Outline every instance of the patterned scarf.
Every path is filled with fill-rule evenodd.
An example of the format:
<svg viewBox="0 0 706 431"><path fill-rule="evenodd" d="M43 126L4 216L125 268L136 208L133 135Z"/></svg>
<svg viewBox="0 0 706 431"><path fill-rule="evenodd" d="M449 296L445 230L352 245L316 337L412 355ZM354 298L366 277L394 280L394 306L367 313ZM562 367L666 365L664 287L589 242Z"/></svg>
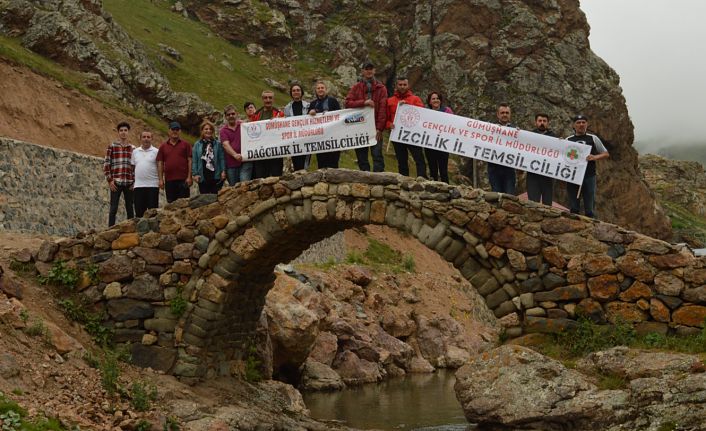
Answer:
<svg viewBox="0 0 706 431"><path fill-rule="evenodd" d="M203 147L201 159L206 162L205 166L208 170L213 172L215 171L214 158L214 139L209 140L203 139L202 140Z"/></svg>

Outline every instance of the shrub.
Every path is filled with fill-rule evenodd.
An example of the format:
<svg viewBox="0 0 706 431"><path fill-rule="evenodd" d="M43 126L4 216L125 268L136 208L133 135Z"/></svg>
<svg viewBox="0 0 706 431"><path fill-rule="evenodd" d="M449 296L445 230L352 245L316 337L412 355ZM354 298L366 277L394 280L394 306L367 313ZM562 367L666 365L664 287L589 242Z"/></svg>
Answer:
<svg viewBox="0 0 706 431"><path fill-rule="evenodd" d="M116 353L108 350L105 355L99 366L99 370L101 374L101 383L108 395L114 395L118 390L118 381L120 374L118 359Z"/></svg>
<svg viewBox="0 0 706 431"><path fill-rule="evenodd" d="M8 412L0 414L0 419L2 422L2 431L12 431L21 430L22 422L20 414L13 410L6 411Z"/></svg>
<svg viewBox="0 0 706 431"><path fill-rule="evenodd" d="M261 361L258 356L256 347L252 343L248 348L248 354L246 358L245 365L245 373L244 377L246 381L253 382L257 382L261 381L263 377L261 371L260 372Z"/></svg>
<svg viewBox="0 0 706 431"><path fill-rule="evenodd" d="M104 321L103 315L86 311L87 304L78 304L72 299L59 300L59 304L68 318L83 325L84 328L98 345L105 347L112 345L113 330L101 323Z"/></svg>
<svg viewBox="0 0 706 431"><path fill-rule="evenodd" d="M177 421L177 420L172 417L167 417L163 427L163 431L180 431L180 427Z"/></svg>
<svg viewBox="0 0 706 431"><path fill-rule="evenodd" d="M85 270L92 284L97 284L100 280L98 273L99 273L99 266L95 264L92 263L87 266Z"/></svg>
<svg viewBox="0 0 706 431"><path fill-rule="evenodd" d="M628 387L628 382L625 377L619 375L611 374L606 374L600 376L598 384L598 388L602 390L613 390L624 389Z"/></svg>
<svg viewBox="0 0 706 431"><path fill-rule="evenodd" d="M416 272L416 263L414 259L411 255L406 255L404 258L402 267L407 271L412 273Z"/></svg>
<svg viewBox="0 0 706 431"><path fill-rule="evenodd" d="M352 251L347 254L346 259L346 263L353 264L363 264L365 261L363 257L363 255L358 252L354 251Z"/></svg>
<svg viewBox="0 0 706 431"><path fill-rule="evenodd" d="M151 402L157 399L157 388L153 385L148 385L142 381L132 382L130 390L130 402L135 410L143 412L149 410Z"/></svg>
<svg viewBox="0 0 706 431"><path fill-rule="evenodd" d="M39 282L44 285L64 286L73 289L77 285L80 278L80 274L78 270L74 268L68 267L64 261L57 261L51 268L46 276L39 276Z"/></svg>
<svg viewBox="0 0 706 431"><path fill-rule="evenodd" d="M142 420L136 425L135 430L138 431L149 431L153 428L152 427L151 423L145 420Z"/></svg>
<svg viewBox="0 0 706 431"><path fill-rule="evenodd" d="M33 324L29 326L25 329L25 333L33 337L38 336L47 336L48 332L47 328L42 320L38 318Z"/></svg>
<svg viewBox="0 0 706 431"><path fill-rule="evenodd" d="M187 309L188 304L187 300L183 298L183 289L181 286L177 288L176 296L169 301L170 310L173 315L177 317L181 317Z"/></svg>
<svg viewBox="0 0 706 431"><path fill-rule="evenodd" d="M630 346L636 341L636 334L634 328L629 323L621 322L617 322L613 325L598 325L583 317L580 317L576 328L557 335L557 341L570 351L573 356L582 356L589 353L616 346L623 345Z"/></svg>
<svg viewBox="0 0 706 431"><path fill-rule="evenodd" d="M9 268L13 271L26 274L34 273L35 269L32 263L26 262L20 262L14 259L10 260Z"/></svg>

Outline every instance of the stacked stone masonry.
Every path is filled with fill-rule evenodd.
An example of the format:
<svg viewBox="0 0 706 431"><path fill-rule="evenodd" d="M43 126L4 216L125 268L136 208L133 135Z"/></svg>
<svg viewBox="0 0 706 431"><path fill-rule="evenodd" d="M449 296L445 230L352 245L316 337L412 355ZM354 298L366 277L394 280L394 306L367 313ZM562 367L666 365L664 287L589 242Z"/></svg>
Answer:
<svg viewBox="0 0 706 431"><path fill-rule="evenodd" d="M102 159L70 152L26 143L0 137L0 229L22 232L42 233L52 235L74 235L84 230L107 225L109 194L102 171ZM119 216L125 218L124 209L120 208Z"/></svg>
<svg viewBox="0 0 706 431"><path fill-rule="evenodd" d="M47 272L54 261L70 261L80 269L98 265L100 282L82 284L84 294L106 311L119 343L131 343L134 361L184 377L212 376L234 372L253 338L266 294L273 284L275 264L290 261L312 244L347 228L369 224L384 224L408 233L450 262L474 285L511 337L530 332L557 332L573 327L579 314L600 323L626 321L645 331L691 333L703 327L706 316L706 260L695 258L690 251L608 224L509 196L465 187L407 178L396 174L337 170L322 171L256 180L225 189L217 195L203 195L174 202L161 210L149 210L145 218L126 221L104 231L80 234L76 238L44 243L37 254L38 271ZM178 295L188 304L181 316L173 315L170 306Z"/></svg>
<svg viewBox="0 0 706 431"><path fill-rule="evenodd" d="M24 142L6 138L0 138L0 230L61 236L72 236L84 231L107 226L109 206L109 190L103 174L103 159L101 158ZM121 198L117 216L118 221L125 219L126 215L123 202ZM197 192L195 184L192 188L192 194ZM160 203L165 204L165 199L161 195Z"/></svg>

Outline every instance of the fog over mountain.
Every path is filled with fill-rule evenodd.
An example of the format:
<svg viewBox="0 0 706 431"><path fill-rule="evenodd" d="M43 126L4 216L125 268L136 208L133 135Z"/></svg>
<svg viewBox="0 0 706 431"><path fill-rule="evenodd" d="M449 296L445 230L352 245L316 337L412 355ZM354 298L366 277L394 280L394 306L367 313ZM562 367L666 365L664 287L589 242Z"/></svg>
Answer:
<svg viewBox="0 0 706 431"><path fill-rule="evenodd" d="M704 98L706 94L706 59L701 55L706 37L706 28L701 21L706 14L706 2L699 0L680 0L676 1L660 0L583 0L580 5L586 16L591 27L590 40L592 50L604 59L620 76L630 115L635 127L635 147L640 153L657 152L666 148L681 147L689 148L702 153L706 152L706 138L701 127L704 121Z"/></svg>

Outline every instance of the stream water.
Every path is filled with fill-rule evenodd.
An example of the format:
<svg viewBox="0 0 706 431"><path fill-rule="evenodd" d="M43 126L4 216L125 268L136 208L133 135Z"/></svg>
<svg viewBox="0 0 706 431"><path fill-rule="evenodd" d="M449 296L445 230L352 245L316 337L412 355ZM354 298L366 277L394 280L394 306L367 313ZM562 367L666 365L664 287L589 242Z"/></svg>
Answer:
<svg viewBox="0 0 706 431"><path fill-rule="evenodd" d="M474 428L470 427L456 398L453 388L455 380L453 371L439 370L432 374L415 374L393 379L377 384L369 384L350 388L336 392L326 392L304 393L304 399L314 418L340 421L347 426L363 429L391 430L446 431L463 431Z"/></svg>

